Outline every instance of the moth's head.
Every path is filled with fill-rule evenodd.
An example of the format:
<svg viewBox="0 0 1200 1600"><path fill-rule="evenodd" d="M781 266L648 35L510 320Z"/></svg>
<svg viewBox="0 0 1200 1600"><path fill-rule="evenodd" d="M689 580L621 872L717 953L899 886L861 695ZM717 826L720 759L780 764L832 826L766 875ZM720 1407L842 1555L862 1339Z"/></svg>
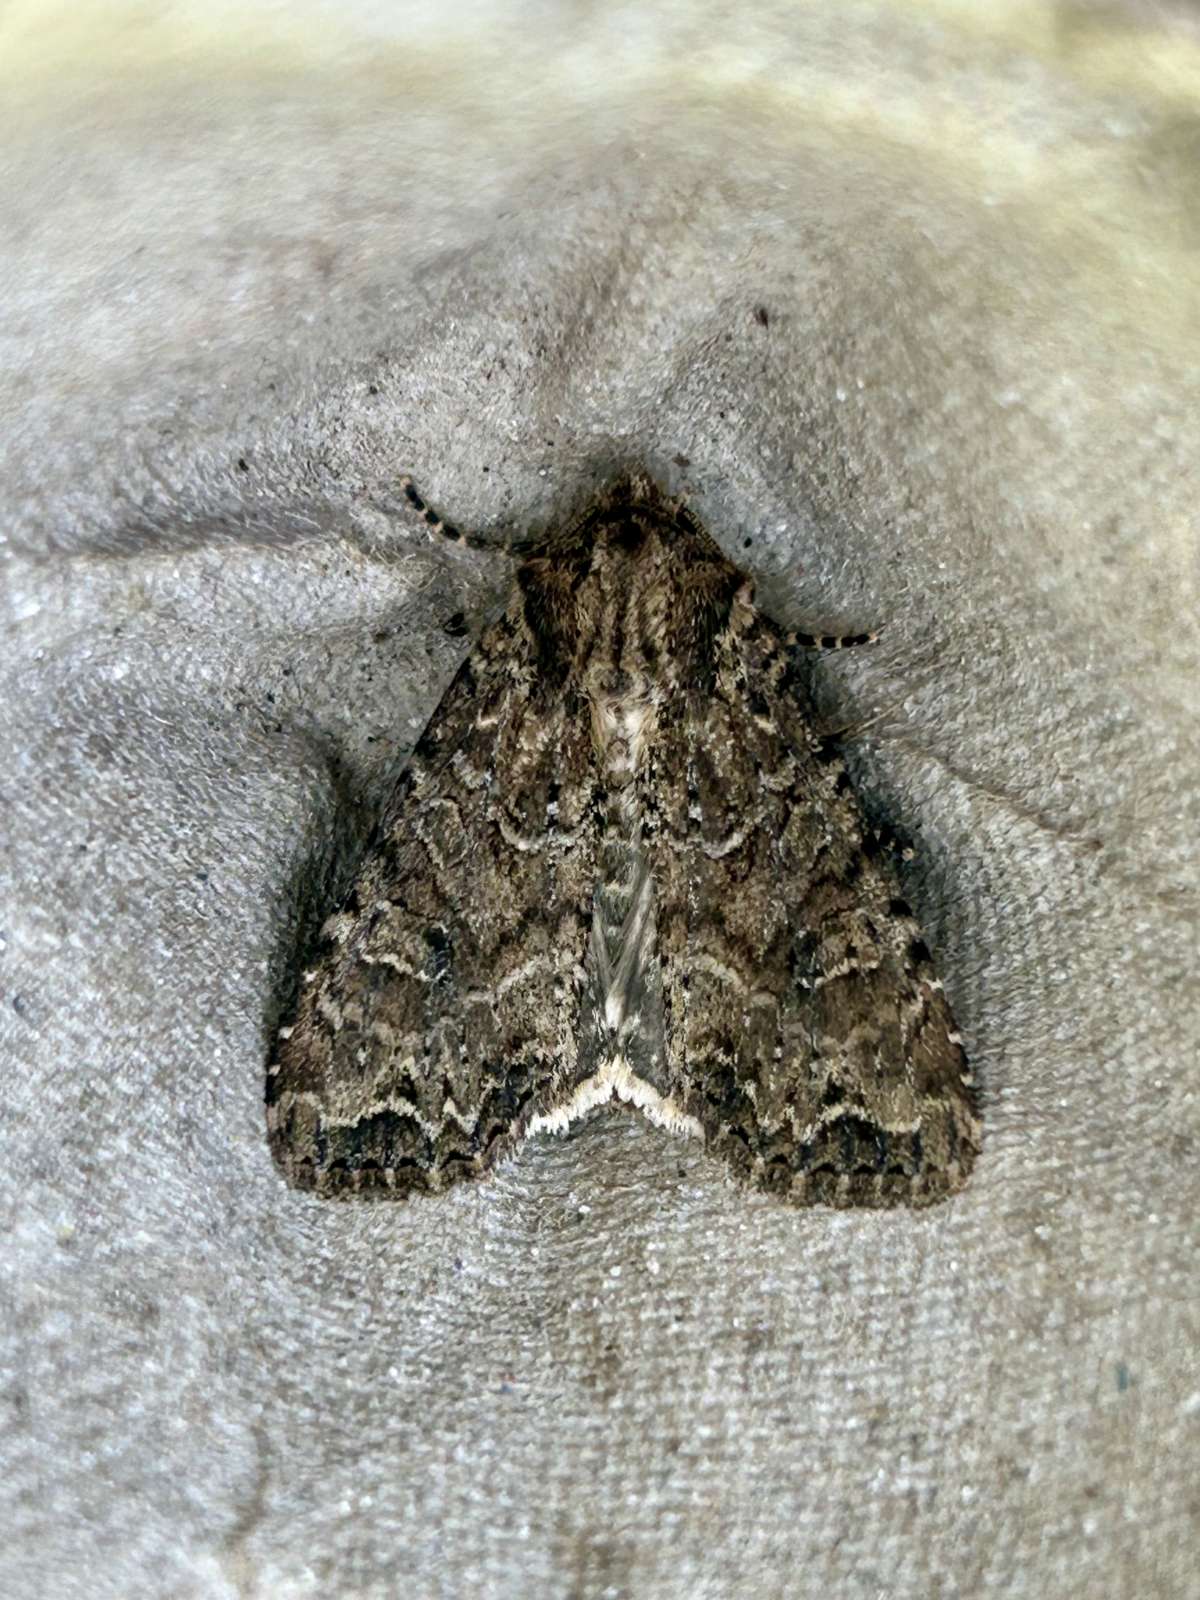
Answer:
<svg viewBox="0 0 1200 1600"><path fill-rule="evenodd" d="M702 534L680 498L667 495L654 480L643 472L630 472L613 481L589 509L575 528L579 536L615 550L633 554L654 543L668 548L680 539L693 539Z"/></svg>

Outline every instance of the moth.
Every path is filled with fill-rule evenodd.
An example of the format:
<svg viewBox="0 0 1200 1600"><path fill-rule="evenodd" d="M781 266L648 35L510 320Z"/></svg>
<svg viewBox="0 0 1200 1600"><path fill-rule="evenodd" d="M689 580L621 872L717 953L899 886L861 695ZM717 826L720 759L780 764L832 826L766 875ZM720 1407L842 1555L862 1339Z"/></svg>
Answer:
<svg viewBox="0 0 1200 1600"><path fill-rule="evenodd" d="M975 1094L958 1030L887 846L866 822L837 748L815 729L799 676L797 651L867 644L873 637L787 633L754 607L753 586L686 509L637 476L618 483L574 524L524 554L508 606L463 662L400 778L348 900L326 924L293 1021L281 1031L268 1073L268 1128L274 1156L291 1183L320 1195L401 1198L482 1176L534 1134L563 1131L594 1107L615 1100L708 1147L741 1183L795 1204L879 1207L936 1203L964 1185L980 1146ZM434 530L463 541L403 479L405 494Z"/></svg>

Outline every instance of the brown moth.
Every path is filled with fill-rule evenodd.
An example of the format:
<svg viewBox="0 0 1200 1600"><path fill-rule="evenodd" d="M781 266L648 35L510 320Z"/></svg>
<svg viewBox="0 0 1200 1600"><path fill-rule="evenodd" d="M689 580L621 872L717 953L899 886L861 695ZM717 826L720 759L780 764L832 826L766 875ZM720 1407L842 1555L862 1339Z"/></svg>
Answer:
<svg viewBox="0 0 1200 1600"><path fill-rule="evenodd" d="M290 1182L323 1195L399 1198L481 1176L534 1133L563 1130L592 1108L615 1098L722 1157L737 1180L797 1205L879 1206L932 1204L964 1185L980 1145L973 1087L958 1031L889 853L866 823L839 754L814 728L798 678L795 650L865 644L874 636L826 637L784 632L754 607L752 586L685 509L639 477L621 482L572 527L525 556L508 607L463 663L403 772L348 902L331 920L268 1072L268 1125L274 1154ZM461 542L406 481L406 495L434 528Z"/></svg>

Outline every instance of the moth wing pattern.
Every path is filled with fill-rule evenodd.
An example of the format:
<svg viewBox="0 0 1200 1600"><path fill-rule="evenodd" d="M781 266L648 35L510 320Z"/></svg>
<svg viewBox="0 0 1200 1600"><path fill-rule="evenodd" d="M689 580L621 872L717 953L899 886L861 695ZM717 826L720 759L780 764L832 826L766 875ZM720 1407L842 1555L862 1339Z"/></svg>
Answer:
<svg viewBox="0 0 1200 1600"><path fill-rule="evenodd" d="M315 963L303 976L296 1020L282 1032L268 1076L268 1128L275 1158L293 1185L327 1196L401 1197L481 1175L518 1144L533 1116L550 1113L573 1082L578 1054L578 1010L595 875L595 773L587 719L563 692L555 666L556 643L531 632L520 593L460 668L404 771L347 903L325 926Z"/></svg>
<svg viewBox="0 0 1200 1600"><path fill-rule="evenodd" d="M739 1181L797 1204L874 1207L932 1204L962 1188L980 1144L974 1094L959 1033L888 854L866 823L842 760L811 728L787 639L742 593L712 640L711 670L664 720L648 786L664 990L665 1044L670 1076L704 1130L707 1148L723 1156Z"/></svg>
<svg viewBox="0 0 1200 1600"><path fill-rule="evenodd" d="M980 1145L974 1093L959 1034L890 855L867 824L842 759L812 725L793 647L861 643L875 636L785 635L753 606L752 586L685 508L640 476L617 483L580 521L525 555L508 608L466 660L417 745L346 905L331 920L268 1072L268 1124L274 1156L292 1183L328 1196L402 1197L482 1175L533 1131L563 1130L595 1105L620 1099L672 1131L701 1137L741 1182L794 1204L874 1207L933 1204L964 1185ZM404 494L436 533L472 542L439 518L405 479Z"/></svg>

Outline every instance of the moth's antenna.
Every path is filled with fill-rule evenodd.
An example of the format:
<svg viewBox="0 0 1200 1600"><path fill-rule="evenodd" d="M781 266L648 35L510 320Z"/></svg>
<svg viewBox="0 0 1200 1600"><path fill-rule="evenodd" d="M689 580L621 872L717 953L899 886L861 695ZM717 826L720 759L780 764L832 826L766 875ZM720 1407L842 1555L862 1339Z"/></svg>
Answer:
<svg viewBox="0 0 1200 1600"><path fill-rule="evenodd" d="M876 642L881 634L877 631L837 636L831 635L819 635L793 630L784 635L784 643L790 647L798 649L837 650L856 647Z"/></svg>
<svg viewBox="0 0 1200 1600"><path fill-rule="evenodd" d="M452 543L466 548L493 553L499 551L516 555L523 555L542 547L545 541L541 539L529 538L524 539L510 538L495 542L465 532L444 520L422 497L410 476L404 474L399 481L399 486L407 500L432 531Z"/></svg>

